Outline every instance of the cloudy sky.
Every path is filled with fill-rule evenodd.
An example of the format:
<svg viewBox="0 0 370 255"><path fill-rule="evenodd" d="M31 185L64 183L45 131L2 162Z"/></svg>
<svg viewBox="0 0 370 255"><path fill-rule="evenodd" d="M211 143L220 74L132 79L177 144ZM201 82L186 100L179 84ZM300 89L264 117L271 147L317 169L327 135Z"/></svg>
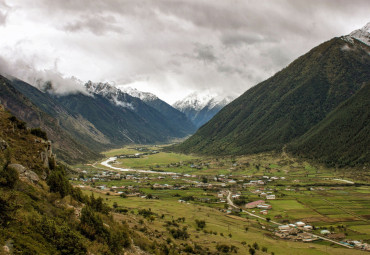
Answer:
<svg viewBox="0 0 370 255"><path fill-rule="evenodd" d="M194 91L200 91L235 96L242 93L252 86L269 77L318 44L334 37L344 35L363 26L370 21L370 1L365 0L222 0L93 0L0 0L0 72L16 76L34 84L41 81L52 79L59 93L74 91L79 88L78 81L108 82L118 85L127 85L157 94L161 98L171 103Z"/></svg>

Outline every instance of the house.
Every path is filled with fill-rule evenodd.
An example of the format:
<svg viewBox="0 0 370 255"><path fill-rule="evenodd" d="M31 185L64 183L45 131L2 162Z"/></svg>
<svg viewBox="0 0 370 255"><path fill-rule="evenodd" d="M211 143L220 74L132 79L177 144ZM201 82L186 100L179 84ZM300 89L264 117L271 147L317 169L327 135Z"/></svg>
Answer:
<svg viewBox="0 0 370 255"><path fill-rule="evenodd" d="M250 203L248 203L244 206L248 209L254 208L261 204L263 204L266 202L263 200L257 200L259 201L255 201Z"/></svg>
<svg viewBox="0 0 370 255"><path fill-rule="evenodd" d="M267 210L272 209L272 206L268 204L261 204L257 206L257 208Z"/></svg>
<svg viewBox="0 0 370 255"><path fill-rule="evenodd" d="M262 214L265 215L269 214L268 213L268 211L267 210L263 210L259 212Z"/></svg>
<svg viewBox="0 0 370 255"><path fill-rule="evenodd" d="M306 224L304 222L298 221L300 222L297 222L294 224L298 227L304 227Z"/></svg>
<svg viewBox="0 0 370 255"><path fill-rule="evenodd" d="M282 225L278 227L279 231L284 232L289 232L290 228L290 226L288 225Z"/></svg>
<svg viewBox="0 0 370 255"><path fill-rule="evenodd" d="M311 231L313 228L313 227L309 225L306 225L302 228L307 231Z"/></svg>
<svg viewBox="0 0 370 255"><path fill-rule="evenodd" d="M270 200L274 200L276 198L274 194L270 194L272 195L268 195L267 194L266 199Z"/></svg>
<svg viewBox="0 0 370 255"><path fill-rule="evenodd" d="M325 235L332 233L328 230L324 229L325 230L321 230L320 233L320 234Z"/></svg>

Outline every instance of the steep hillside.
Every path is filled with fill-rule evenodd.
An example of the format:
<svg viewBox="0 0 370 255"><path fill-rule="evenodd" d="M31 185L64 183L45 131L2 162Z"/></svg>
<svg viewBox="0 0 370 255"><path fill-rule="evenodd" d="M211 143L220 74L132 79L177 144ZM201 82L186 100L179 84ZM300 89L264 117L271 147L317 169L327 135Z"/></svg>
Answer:
<svg viewBox="0 0 370 255"><path fill-rule="evenodd" d="M288 152L317 160L331 166L354 166L358 164L369 164L370 160L370 81L353 96L344 102L336 109L332 112L322 121L313 127L306 133L287 147Z"/></svg>
<svg viewBox="0 0 370 255"><path fill-rule="evenodd" d="M226 105L232 100L228 97L223 99L220 99L210 95L206 95L202 96L196 93L192 93L183 99L178 101L173 104L173 107L177 109L186 115L188 119L190 119L194 125L198 128L207 122L214 116Z"/></svg>
<svg viewBox="0 0 370 255"><path fill-rule="evenodd" d="M19 86L15 86L14 84L23 84L19 81L15 83L0 75L0 99L3 105L17 117L22 120L27 122L30 127L39 127L46 131L48 136L54 143L54 147L59 159L69 163L85 162L90 159L99 158L99 154L91 150L72 139L70 134L63 129L60 125L60 121L55 116L66 112L50 99L42 93L28 84L22 87L27 88L32 92L23 94L18 91ZM41 109L32 102L39 102L43 108ZM29 100L24 94L35 96Z"/></svg>
<svg viewBox="0 0 370 255"><path fill-rule="evenodd" d="M101 198L83 195L81 190L70 185L67 176L67 169L55 161L50 146L49 142L40 137L32 135L24 122L14 117L0 104L0 254L29 254L62 255L105 254L109 255L118 254L167 254L164 250L176 255L182 251L177 248L168 248L165 241L148 237L142 233L129 227L125 222L113 220L121 215L105 204ZM43 130L38 130L37 135L44 136ZM150 236L154 236L153 232L148 232Z"/></svg>
<svg viewBox="0 0 370 255"><path fill-rule="evenodd" d="M40 127L46 131L55 144L56 152L61 159L69 163L75 163L98 158L100 151L113 147L131 143L147 143L166 142L173 138L183 137L194 131L194 127L183 114L174 109L177 113L164 115L140 99L121 92L108 84L96 84L94 88L87 85L89 92L64 95L54 95L47 90L43 91L15 78L11 81L2 77L0 98L9 110L19 118L28 122L31 127ZM163 107L158 104L158 108Z"/></svg>
<svg viewBox="0 0 370 255"><path fill-rule="evenodd" d="M346 100L353 96L362 86L370 80L370 63L369 46L353 38L347 37L335 38L320 45L296 60L287 67L267 80L253 87L220 111L212 120L198 130L198 132L182 144L175 148L181 151L208 154L242 154L253 153L271 150L280 150L284 145L301 136L321 121L326 118L328 114Z"/></svg>

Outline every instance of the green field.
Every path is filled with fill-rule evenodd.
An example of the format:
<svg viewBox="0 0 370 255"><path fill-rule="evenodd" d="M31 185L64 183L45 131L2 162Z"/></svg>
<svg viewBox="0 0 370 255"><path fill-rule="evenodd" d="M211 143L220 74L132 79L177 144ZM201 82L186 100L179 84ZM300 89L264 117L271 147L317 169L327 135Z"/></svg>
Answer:
<svg viewBox="0 0 370 255"><path fill-rule="evenodd" d="M339 173L332 169L327 169L319 165L312 165L305 161L287 159L275 154L264 154L236 157L222 157L214 158L163 152L161 146L148 148L159 150L158 154L146 155L139 158L126 158L117 160L116 167L172 172L183 174L190 173L196 177L181 177L175 179L170 175L158 180L160 174L132 173L120 173L135 175L138 179L104 180L98 180L94 182L94 186L105 185L107 189L96 194L103 197L110 206L117 202L118 208L126 208L129 213L123 217L129 217L133 225L138 219L137 213L139 209L150 209L157 214L155 221L151 223L144 221L147 227L165 234L167 230L163 225L166 220L182 217L186 218L184 225L188 227L192 240L212 250L219 243L232 244L239 248L238 254L248 254L248 245L256 241L262 246L268 247L268 254L272 251L276 254L362 254L361 251L337 247L331 243L322 241L311 243L294 242L273 237L274 226L270 226L266 223L241 213L241 218L231 218L221 211L228 206L219 201L217 194L223 190L230 190L241 193L249 202L265 198L251 192L262 187L265 192L270 191L276 195L276 200L265 200L273 206L266 216L281 223L303 221L318 228L314 233L319 233L320 229L332 229L332 233L345 235L346 239L370 242L369 224L370 212L370 187L366 185L353 185L333 180L337 178L354 181L348 173ZM109 189L113 186L130 186L141 195L150 195L157 199L145 199L137 197L121 198ZM261 179L265 176L279 176L279 180L268 182L263 187L253 186L243 188L241 184L254 180ZM135 146L105 152L105 156L113 156L125 154L134 154L139 152ZM239 184L229 185L225 179L225 187L221 187L219 182L214 181L215 176L227 176L224 178L237 180ZM196 230L194 220L201 219L207 221L207 233ZM89 165L77 167L88 171L90 176L102 171L97 163L98 168ZM171 185L172 189L152 189L153 184L160 185ZM190 197L194 200L180 204L177 200ZM90 185L82 181L72 181L76 184ZM196 187L205 180L206 187ZM256 208L252 210L258 215L261 210ZM266 230L261 229L261 224L265 224ZM245 226L249 227L248 233L244 230ZM187 189L177 189L185 185ZM164 219L159 218L163 213ZM110 168L103 168L106 172ZM258 254L265 254L258 250ZM92 191L83 191L88 194ZM244 240L247 245L241 244Z"/></svg>
<svg viewBox="0 0 370 255"><path fill-rule="evenodd" d="M230 218L223 213L211 208L197 205L192 203L188 204L180 203L174 200L168 199L151 200L139 198L122 198L115 196L111 196L96 194L96 196L101 196L107 203L111 205L115 202L121 207L128 209L128 214L124 217L128 222L140 219L141 217L137 215L138 210L143 208L150 209L158 215L155 220L151 222L144 220L143 224L147 228L155 229L161 233L166 233L166 229L164 226L165 221L185 217L184 225L188 227L188 231L192 240L212 250L216 244L223 244L234 245L238 248L238 254L248 254L248 244L250 245L257 241L259 247L268 247L268 253L273 252L276 254L286 254L290 255L301 254L365 254L364 252L342 248L312 243L307 244L305 243L287 241L268 237L269 232L261 229L262 225L254 220L242 218ZM196 229L195 223L195 219L203 220L207 221L205 230L211 234ZM256 254L267 254L260 251ZM165 215L163 219L158 216ZM247 245L242 245L243 240ZM245 227L248 227L248 231L245 231ZM85 193L90 194L90 192Z"/></svg>

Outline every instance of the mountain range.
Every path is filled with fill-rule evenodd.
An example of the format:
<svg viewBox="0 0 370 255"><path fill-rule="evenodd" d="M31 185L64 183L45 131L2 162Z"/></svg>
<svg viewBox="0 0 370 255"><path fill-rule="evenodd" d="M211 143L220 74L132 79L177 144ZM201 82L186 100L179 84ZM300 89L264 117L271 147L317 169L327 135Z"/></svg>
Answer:
<svg viewBox="0 0 370 255"><path fill-rule="evenodd" d="M370 68L369 23L363 28L345 36L334 38L316 47L270 78L256 85L225 107L191 137L183 143L176 146L174 150L191 153L222 155L237 155L255 153L275 150L280 152L285 146L288 152L297 155L314 159L332 166L342 166L360 164L368 164L370 160L370 154L369 150L370 138L369 132Z"/></svg>
<svg viewBox="0 0 370 255"><path fill-rule="evenodd" d="M152 143L167 142L174 138L184 137L195 131L194 125L187 119L185 115L157 98L146 102L137 97L132 96L106 83L86 83L86 92L63 95L52 94L52 83L48 84L41 90L15 78L7 79L1 75L0 92L0 99L7 109L20 119L29 123L30 127L40 127L46 131L49 137L55 143L55 150L59 158L67 163L85 162L99 157L99 152L110 148L130 143L145 144Z"/></svg>
<svg viewBox="0 0 370 255"><path fill-rule="evenodd" d="M232 101L231 97L220 98L220 97L213 96L209 94L202 95L194 92L183 99L175 102L173 105L173 107L184 113L192 122L197 128L201 127L203 125L211 119L215 115L225 106Z"/></svg>

